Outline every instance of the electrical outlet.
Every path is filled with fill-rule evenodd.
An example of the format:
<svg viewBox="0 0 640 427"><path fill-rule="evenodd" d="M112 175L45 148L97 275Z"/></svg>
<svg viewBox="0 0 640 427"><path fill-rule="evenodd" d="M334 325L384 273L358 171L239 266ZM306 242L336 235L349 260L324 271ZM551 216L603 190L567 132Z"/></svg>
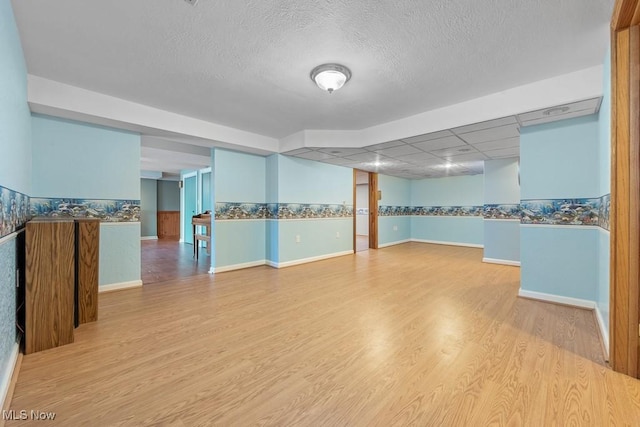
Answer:
<svg viewBox="0 0 640 427"><path fill-rule="evenodd" d="M295 240L296 243L300 243L301 241L301 237L298 233L298 235L296 235Z"/></svg>
<svg viewBox="0 0 640 427"><path fill-rule="evenodd" d="M396 225L393 226L393 231L398 231L398 226Z"/></svg>
<svg viewBox="0 0 640 427"><path fill-rule="evenodd" d="M340 238L340 233L338 230L336 233L336 238Z"/></svg>

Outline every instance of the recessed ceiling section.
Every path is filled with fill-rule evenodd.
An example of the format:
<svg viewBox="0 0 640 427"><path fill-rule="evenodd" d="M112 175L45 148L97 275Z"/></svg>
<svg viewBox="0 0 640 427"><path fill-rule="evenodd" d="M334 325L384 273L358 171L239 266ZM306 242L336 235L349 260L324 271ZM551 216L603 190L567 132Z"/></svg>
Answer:
<svg viewBox="0 0 640 427"><path fill-rule="evenodd" d="M401 139L359 148L318 148L308 147L282 153L287 155L322 161L333 164L410 179L434 178L448 176L482 174L485 160L520 157L520 126L558 121L598 113L601 101L601 97L577 102L455 128Z"/></svg>

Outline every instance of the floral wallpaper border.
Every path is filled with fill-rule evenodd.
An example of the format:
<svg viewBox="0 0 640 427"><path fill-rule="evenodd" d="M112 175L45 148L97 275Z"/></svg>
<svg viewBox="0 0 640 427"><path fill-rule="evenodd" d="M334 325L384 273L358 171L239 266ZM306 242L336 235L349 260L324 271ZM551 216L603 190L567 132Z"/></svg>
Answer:
<svg viewBox="0 0 640 427"><path fill-rule="evenodd" d="M10 234L21 228L29 219L30 205L30 198L25 194L0 186L0 238Z"/></svg>
<svg viewBox="0 0 640 427"><path fill-rule="evenodd" d="M215 220L222 220L265 219L277 219L281 220L290 219L314 219L341 218L352 217L354 213L352 205L334 204L311 204L289 203L243 203L219 202L215 204Z"/></svg>
<svg viewBox="0 0 640 427"><path fill-rule="evenodd" d="M48 198L31 198L31 207L30 212L33 217L43 216L48 217L89 218L98 218L103 222L140 222L140 200L95 199Z"/></svg>

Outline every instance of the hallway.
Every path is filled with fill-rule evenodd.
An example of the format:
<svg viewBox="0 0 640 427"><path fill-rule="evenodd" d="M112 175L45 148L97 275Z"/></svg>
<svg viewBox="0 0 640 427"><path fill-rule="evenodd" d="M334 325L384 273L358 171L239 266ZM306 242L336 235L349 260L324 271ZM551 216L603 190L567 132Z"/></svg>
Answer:
<svg viewBox="0 0 640 427"><path fill-rule="evenodd" d="M204 274L208 274L210 266L210 254L202 248L199 253L199 258L197 262L193 256L193 245L182 243L172 240L158 239L160 240L143 240L141 243L141 269L143 285L154 284L176 279Z"/></svg>

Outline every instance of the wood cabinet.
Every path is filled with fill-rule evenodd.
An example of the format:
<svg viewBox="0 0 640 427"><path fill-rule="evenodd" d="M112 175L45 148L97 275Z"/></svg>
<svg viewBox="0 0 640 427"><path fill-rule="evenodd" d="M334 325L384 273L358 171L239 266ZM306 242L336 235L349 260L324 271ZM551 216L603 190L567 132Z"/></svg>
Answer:
<svg viewBox="0 0 640 427"><path fill-rule="evenodd" d="M96 321L98 317L98 291L99 269L99 249L100 221L97 219L75 219L75 226L76 252L76 285L77 289L76 296L76 301L77 323L81 324Z"/></svg>
<svg viewBox="0 0 640 427"><path fill-rule="evenodd" d="M36 218L26 223L25 259L26 267L25 302L25 354L31 353L71 343L74 339L73 327L79 324L97 320L98 304L99 220L89 219L76 219Z"/></svg>
<svg viewBox="0 0 640 427"><path fill-rule="evenodd" d="M25 322L25 353L27 354L71 343L75 340L73 332L74 326L75 228L73 220L36 220L28 221L26 228L26 286L25 301L26 305Z"/></svg>

